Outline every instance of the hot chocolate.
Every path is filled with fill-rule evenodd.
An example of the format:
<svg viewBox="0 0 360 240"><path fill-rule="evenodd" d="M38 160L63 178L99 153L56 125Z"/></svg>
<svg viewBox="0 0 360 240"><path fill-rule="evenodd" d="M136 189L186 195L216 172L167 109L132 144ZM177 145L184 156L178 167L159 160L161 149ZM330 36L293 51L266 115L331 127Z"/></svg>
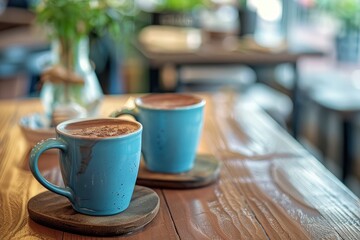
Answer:
<svg viewBox="0 0 360 240"><path fill-rule="evenodd" d="M74 210L83 214L98 216L113 215L121 212L128 208L133 194L140 163L142 132L142 126L140 123L123 119L109 118L87 118L83 119L74 119L63 122L56 126L56 138L51 138L38 143L32 150L30 157L30 168L32 173L39 182L46 188L55 193L68 198ZM38 167L39 156L49 149L61 149L59 156L61 173L65 187L59 187L47 181L41 174Z"/></svg>
<svg viewBox="0 0 360 240"><path fill-rule="evenodd" d="M82 122L78 122L69 124L61 130L65 133L70 135L77 136L93 138L100 138L113 137L130 134L136 131L140 128L138 124L131 122L127 121L123 121L119 119L103 119L99 120L91 120Z"/></svg>
<svg viewBox="0 0 360 240"><path fill-rule="evenodd" d="M147 108L164 109L172 109L181 108L198 104L202 102L202 99L192 95L184 94L169 93L167 94L153 94L147 95L138 99L137 104L137 105L142 106Z"/></svg>

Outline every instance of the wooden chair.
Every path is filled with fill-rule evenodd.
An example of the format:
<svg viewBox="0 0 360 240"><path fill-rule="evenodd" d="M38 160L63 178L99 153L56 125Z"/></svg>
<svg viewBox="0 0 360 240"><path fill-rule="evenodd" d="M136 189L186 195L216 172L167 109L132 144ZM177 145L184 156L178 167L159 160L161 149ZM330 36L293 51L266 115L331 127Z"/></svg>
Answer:
<svg viewBox="0 0 360 240"><path fill-rule="evenodd" d="M18 46L10 46L0 50L0 99L9 98L17 98L24 97L28 95L29 87L29 78L27 73L26 64L26 60L28 56L28 51L26 48Z"/></svg>
<svg viewBox="0 0 360 240"><path fill-rule="evenodd" d="M23 97L27 96L28 92L29 84L28 78L26 74L18 64L0 62L0 99L11 98L16 98Z"/></svg>

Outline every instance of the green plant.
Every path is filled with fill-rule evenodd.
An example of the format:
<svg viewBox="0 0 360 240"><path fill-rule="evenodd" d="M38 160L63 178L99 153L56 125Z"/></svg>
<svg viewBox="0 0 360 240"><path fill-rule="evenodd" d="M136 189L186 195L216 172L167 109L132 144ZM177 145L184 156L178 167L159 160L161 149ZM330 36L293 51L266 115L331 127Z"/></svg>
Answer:
<svg viewBox="0 0 360 240"><path fill-rule="evenodd" d="M48 115L52 118L52 122L56 123L58 119L63 119L56 116L66 117L79 116L85 114L90 114L95 113L101 99L102 94L97 77L90 64L88 53L89 40L100 39L104 35L110 35L116 44L111 44L111 52L118 50L118 40L123 40L124 45L133 35L134 31L134 17L138 11L133 0L41 0L34 7L38 23L46 27L49 33L50 38L54 40L54 51L57 58L42 74L41 79L44 83L41 94Z"/></svg>
<svg viewBox="0 0 360 240"><path fill-rule="evenodd" d="M239 9L246 9L247 7L247 0L238 0L238 5Z"/></svg>
<svg viewBox="0 0 360 240"><path fill-rule="evenodd" d="M37 19L39 23L45 25L48 29L51 37L56 38L61 38L71 40L76 40L82 37L87 36L91 33L102 35L108 32L114 37L118 38L127 33L132 27L132 19L136 13L136 8L133 0L125 0L121 1L113 0L41 0L35 7L35 11L37 15Z"/></svg>
<svg viewBox="0 0 360 240"><path fill-rule="evenodd" d="M359 29L360 27L360 0L316 0L316 4L318 8L327 12L333 16L341 22L344 28L349 29Z"/></svg>
<svg viewBox="0 0 360 240"><path fill-rule="evenodd" d="M163 0L158 4L157 9L162 11L166 10L175 11L188 11L198 7L205 6L209 4L210 0Z"/></svg>

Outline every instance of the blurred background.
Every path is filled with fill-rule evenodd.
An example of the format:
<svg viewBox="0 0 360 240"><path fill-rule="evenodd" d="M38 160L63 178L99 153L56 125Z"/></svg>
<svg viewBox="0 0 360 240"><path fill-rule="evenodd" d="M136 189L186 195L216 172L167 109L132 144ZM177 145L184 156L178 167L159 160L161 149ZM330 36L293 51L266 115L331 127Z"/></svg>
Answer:
<svg viewBox="0 0 360 240"><path fill-rule="evenodd" d="M360 1L355 0L188 0L134 0L131 13L127 13L127 20L122 27L129 30L116 42L106 34L100 36L96 34L89 34L89 55L91 64L104 94L118 94L160 92L201 92L234 91L254 101L291 134L358 195L360 195L360 166L359 129L358 113L360 113ZM46 31L36 20L37 16L35 9L43 1L37 0L0 0L0 99L11 99L39 97L42 89L41 75L52 60L54 52ZM294 117L299 125L294 136ZM123 2L114 0L109 2Z"/></svg>

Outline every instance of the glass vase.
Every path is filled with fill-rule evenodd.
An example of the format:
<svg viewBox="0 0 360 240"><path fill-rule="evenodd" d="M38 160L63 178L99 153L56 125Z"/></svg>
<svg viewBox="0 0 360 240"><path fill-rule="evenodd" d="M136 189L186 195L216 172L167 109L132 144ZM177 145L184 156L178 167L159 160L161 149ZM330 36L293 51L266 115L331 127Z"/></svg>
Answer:
<svg viewBox="0 0 360 240"><path fill-rule="evenodd" d="M63 121L75 118L96 116L103 96L102 90L94 70L90 63L89 56L89 40L86 36L75 41L70 41L67 39L59 39L53 43L52 49L53 51L53 64L43 72L41 78L43 85L40 94L40 96L46 115L50 119L52 127Z"/></svg>

